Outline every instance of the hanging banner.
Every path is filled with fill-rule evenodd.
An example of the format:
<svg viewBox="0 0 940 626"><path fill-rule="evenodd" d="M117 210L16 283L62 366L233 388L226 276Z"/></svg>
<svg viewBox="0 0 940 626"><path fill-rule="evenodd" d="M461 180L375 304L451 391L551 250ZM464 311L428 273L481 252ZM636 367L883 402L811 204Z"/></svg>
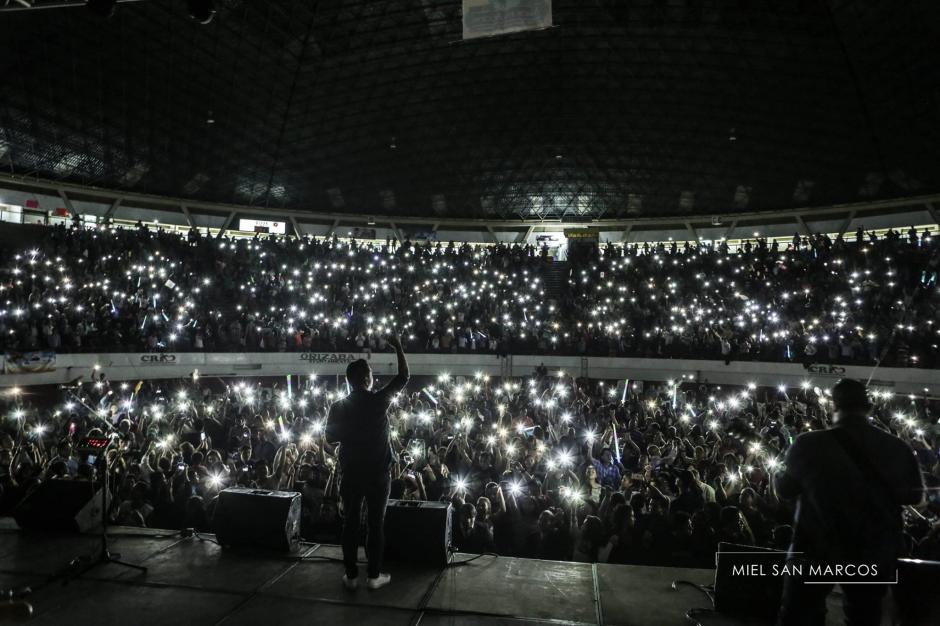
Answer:
<svg viewBox="0 0 940 626"><path fill-rule="evenodd" d="M5 353L4 370L6 374L32 373L51 372L56 370L56 353L52 351L35 351L31 352Z"/></svg>
<svg viewBox="0 0 940 626"><path fill-rule="evenodd" d="M528 30L544 29L552 26L552 13L551 0L463 0L463 40L492 36Z"/></svg>

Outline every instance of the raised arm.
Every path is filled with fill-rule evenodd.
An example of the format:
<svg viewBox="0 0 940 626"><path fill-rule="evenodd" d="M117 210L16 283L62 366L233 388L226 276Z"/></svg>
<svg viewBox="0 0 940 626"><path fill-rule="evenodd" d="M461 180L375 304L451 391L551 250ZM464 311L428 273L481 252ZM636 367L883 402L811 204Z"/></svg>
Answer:
<svg viewBox="0 0 940 626"><path fill-rule="evenodd" d="M632 440L632 435L628 430L624 439L625 446L624 444L625 451L628 447L637 457L642 456L643 452L636 443Z"/></svg>
<svg viewBox="0 0 940 626"><path fill-rule="evenodd" d="M390 397L398 393L404 388L408 381L410 376L407 360L403 350L400 338L396 335L392 335L388 341L395 351L397 358L397 375L382 389L382 393L386 394Z"/></svg>

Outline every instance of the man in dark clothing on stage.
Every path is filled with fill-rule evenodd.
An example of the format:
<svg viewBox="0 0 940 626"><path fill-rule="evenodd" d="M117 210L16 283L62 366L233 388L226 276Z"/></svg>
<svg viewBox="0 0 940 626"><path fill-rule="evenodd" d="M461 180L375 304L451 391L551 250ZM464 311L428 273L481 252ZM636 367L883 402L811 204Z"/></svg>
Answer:
<svg viewBox="0 0 940 626"><path fill-rule="evenodd" d="M399 339L393 336L389 342L397 353L398 373L385 387L377 391L372 390L373 379L370 364L362 359L349 363L345 377L351 389L349 395L331 405L326 428L327 441L340 443L339 461L342 472L340 491L344 509L344 520L342 538L344 559L346 571L343 580L346 589L355 590L358 586L357 557L362 500L366 501L368 521L368 538L367 543L368 571L367 588L376 590L390 582L390 575L381 572L384 543L384 519L391 483L390 471L394 457L386 412L393 399L405 386L409 377L408 365Z"/></svg>
<svg viewBox="0 0 940 626"><path fill-rule="evenodd" d="M835 425L830 429L803 433L787 451L785 462L773 478L778 497L797 500L791 552L798 553L793 562L834 567L838 565L878 565L878 581L894 580L897 558L904 555L903 546L901 506L920 503L923 493L923 480L913 452L902 440L870 424L868 416L871 408L865 386L858 381L845 379L832 389ZM824 625L826 613L826 599L834 584L807 584L801 576L786 576L778 624ZM887 590L884 584L841 584L846 623L851 626L881 623L881 601ZM848 576L837 576L838 582L847 582Z"/></svg>

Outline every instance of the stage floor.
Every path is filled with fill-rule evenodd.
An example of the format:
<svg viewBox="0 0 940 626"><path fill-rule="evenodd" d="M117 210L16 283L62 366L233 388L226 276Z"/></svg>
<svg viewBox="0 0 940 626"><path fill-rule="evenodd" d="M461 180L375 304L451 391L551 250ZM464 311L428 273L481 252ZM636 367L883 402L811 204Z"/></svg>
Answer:
<svg viewBox="0 0 940 626"><path fill-rule="evenodd" d="M293 624L460 625L536 624L681 625L687 608L710 606L703 593L688 587L672 590L671 583L676 578L709 585L714 577L711 570L584 564L484 556L468 564L439 570L401 563L388 563L385 569L392 574L392 584L380 590L349 593L341 587L342 564L324 560L299 561L295 557L340 557L337 545L305 544L294 557L224 550L212 541L175 536L171 531L112 527L112 549L125 560L148 566L147 574L114 565L100 566L65 585L60 581L47 582L75 556L92 552L98 544L95 536L26 533L16 530L10 519L0 525L0 588L31 586L36 590L28 599L35 609L30 624L161 625L289 625ZM706 616L704 624L746 624L741 621ZM841 616L830 610L830 623L839 623ZM459 553L454 561L471 558Z"/></svg>

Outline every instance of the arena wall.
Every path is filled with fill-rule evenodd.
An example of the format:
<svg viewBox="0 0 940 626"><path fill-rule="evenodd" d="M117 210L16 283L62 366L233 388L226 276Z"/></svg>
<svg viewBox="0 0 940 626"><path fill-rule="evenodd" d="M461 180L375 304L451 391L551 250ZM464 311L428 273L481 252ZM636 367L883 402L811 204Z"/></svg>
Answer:
<svg viewBox="0 0 940 626"><path fill-rule="evenodd" d="M745 384L750 382L768 386L785 385L792 390L807 382L814 386L826 387L842 377L871 380L875 386L898 393L936 395L940 388L940 371L909 368L879 368L835 365L821 362L812 364L735 361L730 362L702 360L540 356L518 356L500 357L489 354L412 354L408 356L411 375L435 375L474 376L477 372L493 376L527 376L541 363L553 373L560 370L570 375L611 380L665 381L682 379L715 384ZM300 352L296 353L173 353L45 354L45 358L26 363L4 357L0 386L61 384L80 378L87 381L97 371L103 372L112 380L137 380L187 377L196 372L201 376L226 377L302 375L339 375L344 373L347 363L358 358L368 358L377 376L393 375L396 366L394 354Z"/></svg>

